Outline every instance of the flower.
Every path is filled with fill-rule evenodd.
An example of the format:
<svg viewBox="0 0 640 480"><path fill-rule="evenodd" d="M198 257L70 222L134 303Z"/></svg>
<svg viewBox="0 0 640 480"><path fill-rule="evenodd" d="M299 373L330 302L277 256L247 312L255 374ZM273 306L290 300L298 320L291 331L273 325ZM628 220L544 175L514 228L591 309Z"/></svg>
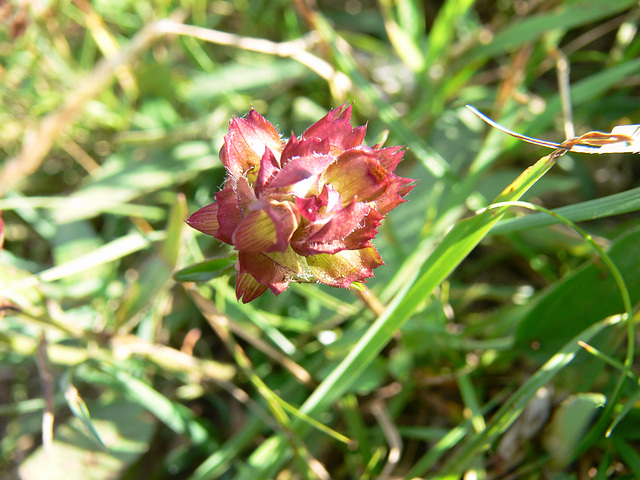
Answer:
<svg viewBox="0 0 640 480"><path fill-rule="evenodd" d="M383 261L371 242L384 216L401 203L412 188L412 179L398 177L393 172L405 153L402 147L367 146L362 144L367 126L353 128L350 123L351 105L344 105L332 111L310 127L299 137L292 135L288 141L283 140L273 125L252 109L245 118L233 118L219 155L228 175L222 190L216 193L216 201L192 214L186 221L190 226L234 247L238 251L236 287L236 296L246 304L269 289L277 295L283 292L291 281L324 283L331 286L348 288L352 283L365 281Z"/></svg>

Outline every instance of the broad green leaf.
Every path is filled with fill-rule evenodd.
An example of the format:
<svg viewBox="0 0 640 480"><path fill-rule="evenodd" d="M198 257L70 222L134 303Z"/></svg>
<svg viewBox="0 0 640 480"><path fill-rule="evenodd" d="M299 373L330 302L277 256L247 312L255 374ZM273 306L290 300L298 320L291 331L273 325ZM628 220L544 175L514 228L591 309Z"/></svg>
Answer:
<svg viewBox="0 0 640 480"><path fill-rule="evenodd" d="M587 343L595 336L608 327L620 322L621 317L615 317L599 322L591 326L569 341L558 351L523 385L505 402L487 424L487 429L472 436L456 454L449 459L439 473L444 478L459 478L476 458L480 456L487 448L501 436L518 417L527 404L540 388L545 385L572 361L581 349L579 345L580 341ZM410 476L423 475L423 471L418 472L414 470Z"/></svg>
<svg viewBox="0 0 640 480"><path fill-rule="evenodd" d="M147 450L156 425L156 420L137 404L119 400L103 405L96 404L91 405L92 423L97 433L110 451L106 452L91 439L87 435L79 419L75 417L65 422L55 430L53 443L48 456L41 446L33 452L19 468L20 478L24 480L40 480L44 478L51 480L109 480L119 477L128 466L142 456Z"/></svg>
<svg viewBox="0 0 640 480"><path fill-rule="evenodd" d="M552 286L532 303L516 332L515 345L543 358L547 357L569 339L590 325L610 315L622 313L624 309L619 290L609 271L598 261L587 264L578 270L570 274ZM620 237L611 245L608 254L621 272L630 294L632 303L636 303L640 298L640 228L636 228ZM536 351L530 350L534 344Z"/></svg>
<svg viewBox="0 0 640 480"><path fill-rule="evenodd" d="M162 292L166 292L173 285L172 276L178 256L180 246L181 234L184 224L183 220L186 216L186 206L183 195L175 199L169 214L166 236L157 255L151 257L140 267L139 278L131 285L115 315L115 329L129 321L148 304L159 307L162 303L158 301Z"/></svg>
<svg viewBox="0 0 640 480"><path fill-rule="evenodd" d="M134 252L141 250L150 246L152 241L162 237L162 235L152 234L146 237L138 233L133 233L116 239L92 251L71 260L65 263L51 268L37 274L32 277L27 277L11 287L18 289L37 283L38 280L45 282L52 282L73 275L88 271L94 268L119 259Z"/></svg>
<svg viewBox="0 0 640 480"><path fill-rule="evenodd" d="M554 414L545 432L542 443L544 447L551 457L556 467L563 467L569 462L573 451L591 424L593 418L604 405L606 398L603 394L595 393L577 393L564 400Z"/></svg>
<svg viewBox="0 0 640 480"><path fill-rule="evenodd" d="M257 56L255 61L250 64L243 64L231 62L213 72L196 75L178 92L185 101L192 103L210 102L234 92L246 92L267 86L271 87L284 82L299 81L311 74L309 69L300 63L290 59L275 59L259 60Z"/></svg>
<svg viewBox="0 0 640 480"><path fill-rule="evenodd" d="M49 197L32 196L30 197L11 197L0 200L0 210L17 210L23 208L38 208L50 210L70 211L79 208L79 204L78 200L72 196L62 197L53 196ZM165 215L165 209L156 206L135 204L122 203L100 202L100 209L102 213L108 213L122 216L141 217L150 220L161 220ZM80 207L85 208L87 207L80 205Z"/></svg>

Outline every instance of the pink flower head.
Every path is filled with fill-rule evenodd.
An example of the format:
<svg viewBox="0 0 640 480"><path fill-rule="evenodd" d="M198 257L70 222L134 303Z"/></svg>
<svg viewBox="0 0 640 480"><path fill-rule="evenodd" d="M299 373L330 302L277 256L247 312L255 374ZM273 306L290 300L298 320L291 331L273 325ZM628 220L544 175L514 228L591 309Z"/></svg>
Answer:
<svg viewBox="0 0 640 480"><path fill-rule="evenodd" d="M216 201L191 215L187 221L190 226L234 247L238 252L236 288L236 297L246 303L256 298L269 289L277 295L284 291L291 281L323 283L335 287L345 287L373 276L373 270L384 263L371 242L384 216L401 203L412 188L413 180L397 176L393 172L405 153L401 147L372 148L362 144L366 131L366 126L353 128L350 123L351 106L343 105L312 125L299 137L292 136L287 142L283 141L273 125L252 109L245 118L233 118L220 153L221 160L228 173L224 188L216 194Z"/></svg>

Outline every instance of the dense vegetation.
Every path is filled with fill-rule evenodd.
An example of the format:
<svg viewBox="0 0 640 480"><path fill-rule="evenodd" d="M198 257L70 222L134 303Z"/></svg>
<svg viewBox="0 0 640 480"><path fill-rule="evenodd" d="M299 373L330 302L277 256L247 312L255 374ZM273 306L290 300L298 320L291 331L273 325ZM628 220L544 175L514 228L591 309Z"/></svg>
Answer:
<svg viewBox="0 0 640 480"><path fill-rule="evenodd" d="M147 0L0 3L0 199L5 239L0 261L0 479L74 479L461 478L640 478L640 385L635 341L640 297L640 163L634 154L546 156L552 151L518 141L486 125L464 106L470 103L511 129L552 141L640 121L640 41L636 0L373 1L237 0ZM232 248L185 225L187 215L212 202L226 175L218 156L230 119L254 108L287 136L298 133L344 102L353 102L353 125L368 125L366 143L408 146L396 174L419 180L405 202L387 216L374 242L385 262L364 286L341 290L318 284L294 284L277 298L270 291L246 305L235 300Z"/></svg>

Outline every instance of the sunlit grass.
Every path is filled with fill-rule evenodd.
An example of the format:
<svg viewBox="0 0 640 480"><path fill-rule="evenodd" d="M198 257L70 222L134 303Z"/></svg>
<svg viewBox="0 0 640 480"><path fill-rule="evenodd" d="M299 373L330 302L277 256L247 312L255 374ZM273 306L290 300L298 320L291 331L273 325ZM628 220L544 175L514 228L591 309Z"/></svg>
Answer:
<svg viewBox="0 0 640 480"><path fill-rule="evenodd" d="M561 158L487 127L463 106L470 103L513 130L559 144L572 128L576 135L638 122L638 38L636 1L503 2L490 6L467 1L319 2L318 8L304 2L80 2L41 6L6 5L1 23L0 110L0 208L5 227L5 248L0 254L0 477L29 479L124 478L256 479L267 478L502 478L578 477L584 472L595 478L640 476L637 355L633 340L640 296L640 230L637 156L568 154ZM386 263L362 289L339 290L316 284L297 284L276 298L269 292L246 306L235 301L232 250L183 224L188 214L211 202L225 175L217 155L232 115L244 115L252 106L288 137L348 100L353 103L354 125L368 124L367 142L409 147L397 173L420 182L380 228L375 244ZM542 213L525 215L511 207L519 198L554 210L561 218ZM570 420L567 404L580 409L582 419ZM579 221L582 237L567 226Z"/></svg>

